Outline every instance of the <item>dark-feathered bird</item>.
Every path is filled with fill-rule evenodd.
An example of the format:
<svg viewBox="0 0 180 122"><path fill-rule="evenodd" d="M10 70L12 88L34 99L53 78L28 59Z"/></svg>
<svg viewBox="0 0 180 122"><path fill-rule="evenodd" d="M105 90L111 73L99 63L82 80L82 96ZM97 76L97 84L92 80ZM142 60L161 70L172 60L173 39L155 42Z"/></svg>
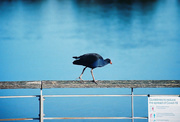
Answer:
<svg viewBox="0 0 180 122"><path fill-rule="evenodd" d="M82 65L86 67L84 68L81 74L78 78L79 79L83 80L81 79L83 78L81 78L84 72L87 67L91 68L91 72L92 76L94 82L96 83L93 73L93 69L97 67L102 67L110 63L111 64L112 64L111 60L107 58L107 59L104 60L99 54L95 53L87 53L89 54L85 54L80 56L74 56L73 58L77 59L74 61L73 60L73 64L78 65Z"/></svg>

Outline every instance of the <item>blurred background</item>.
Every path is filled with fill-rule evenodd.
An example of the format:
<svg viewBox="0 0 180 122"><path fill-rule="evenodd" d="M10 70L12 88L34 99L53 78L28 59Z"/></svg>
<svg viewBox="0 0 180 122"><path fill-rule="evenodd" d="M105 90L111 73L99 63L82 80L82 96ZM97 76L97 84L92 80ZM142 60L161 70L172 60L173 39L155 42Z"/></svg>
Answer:
<svg viewBox="0 0 180 122"><path fill-rule="evenodd" d="M74 80L79 76L82 71L83 67L72 64L73 60L72 56L78 56L87 53L98 53L105 58L110 58L113 64L100 68L94 69L94 75L97 80L180 80L180 21L180 0L0 0L0 81L12 81L35 80ZM90 69L87 69L82 78L85 80L92 80ZM19 93L19 90L1 90L0 95L5 95L13 93ZM39 93L39 90L31 91L23 91L23 93L34 94ZM46 94L60 92L60 89L52 89ZM70 89L65 92L80 93L78 89ZM88 93L93 91L99 93L99 89L84 89ZM174 90L169 90L169 93L179 93L179 89ZM8 111L6 107L0 110L0 112ZM115 93L106 89L104 93ZM93 102L88 100L82 103L88 104ZM2 106L7 105L6 101L0 103ZM116 106L110 108L116 113ZM129 89L124 89L121 93L126 93ZM121 92L115 88L117 94ZM100 102L105 100L96 100ZM148 104L145 101L145 106ZM144 116L147 116L147 111ZM112 103L114 99L109 102ZM103 105L106 106L105 102Z"/></svg>
<svg viewBox="0 0 180 122"><path fill-rule="evenodd" d="M33 80L73 80L79 76L83 67L72 65L72 56L78 56L85 53L95 52L100 54L105 58L110 58L114 64L94 70L94 75L97 80L124 80L128 79L133 80L139 79L144 80L180 79L180 35L179 37L180 29L180 1L178 0L115 0L64 0L8 0L0 0L0 7L0 81ZM84 74L83 79L91 79L91 76L88 70Z"/></svg>

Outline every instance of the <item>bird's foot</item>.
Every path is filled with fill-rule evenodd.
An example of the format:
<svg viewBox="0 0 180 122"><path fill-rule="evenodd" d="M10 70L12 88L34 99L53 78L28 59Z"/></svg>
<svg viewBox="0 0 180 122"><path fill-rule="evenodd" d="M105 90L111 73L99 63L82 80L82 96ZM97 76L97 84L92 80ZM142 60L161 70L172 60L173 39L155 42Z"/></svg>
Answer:
<svg viewBox="0 0 180 122"><path fill-rule="evenodd" d="M79 77L75 79L80 79L82 81L84 80L80 77Z"/></svg>
<svg viewBox="0 0 180 122"><path fill-rule="evenodd" d="M79 79L81 83L84 83L83 79L80 77L79 77L75 79Z"/></svg>
<svg viewBox="0 0 180 122"><path fill-rule="evenodd" d="M97 80L93 80L91 81L98 85Z"/></svg>

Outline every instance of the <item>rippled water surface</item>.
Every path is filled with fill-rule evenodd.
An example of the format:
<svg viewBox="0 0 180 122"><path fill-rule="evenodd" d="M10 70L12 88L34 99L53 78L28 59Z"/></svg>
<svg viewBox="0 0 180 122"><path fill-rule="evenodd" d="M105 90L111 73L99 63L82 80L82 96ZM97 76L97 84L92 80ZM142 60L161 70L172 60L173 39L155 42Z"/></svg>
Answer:
<svg viewBox="0 0 180 122"><path fill-rule="evenodd" d="M95 77L100 80L109 79L107 80L114 79L118 80L121 79L157 79L180 79L180 34L180 14L180 3L176 0L172 0L160 1L156 0L138 1L134 2L130 0L128 1L116 1L112 2L108 0L104 1L63 0L33 1L27 0L29 1L0 1L0 54L1 58L0 63L0 81L19 80L69 80L73 80L78 76L79 76L83 67L72 65L72 56L80 55L85 53L94 52L101 54L105 58L110 58L114 64L94 70ZM84 79L91 79L90 71L86 71L84 75Z"/></svg>

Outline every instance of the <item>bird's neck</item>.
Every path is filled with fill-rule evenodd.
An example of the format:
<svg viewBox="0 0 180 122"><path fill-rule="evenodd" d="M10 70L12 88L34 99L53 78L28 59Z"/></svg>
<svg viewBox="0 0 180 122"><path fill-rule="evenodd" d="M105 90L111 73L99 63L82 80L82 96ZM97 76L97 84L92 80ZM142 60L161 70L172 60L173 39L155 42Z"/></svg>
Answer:
<svg viewBox="0 0 180 122"><path fill-rule="evenodd" d="M98 63L99 63L99 67L102 67L108 64L108 62L106 60L100 59Z"/></svg>
<svg viewBox="0 0 180 122"><path fill-rule="evenodd" d="M91 65L94 67L102 67L108 64L108 62L107 61L102 59L99 59Z"/></svg>
<svg viewBox="0 0 180 122"><path fill-rule="evenodd" d="M108 63L108 61L106 60L103 61L103 66L107 65Z"/></svg>

